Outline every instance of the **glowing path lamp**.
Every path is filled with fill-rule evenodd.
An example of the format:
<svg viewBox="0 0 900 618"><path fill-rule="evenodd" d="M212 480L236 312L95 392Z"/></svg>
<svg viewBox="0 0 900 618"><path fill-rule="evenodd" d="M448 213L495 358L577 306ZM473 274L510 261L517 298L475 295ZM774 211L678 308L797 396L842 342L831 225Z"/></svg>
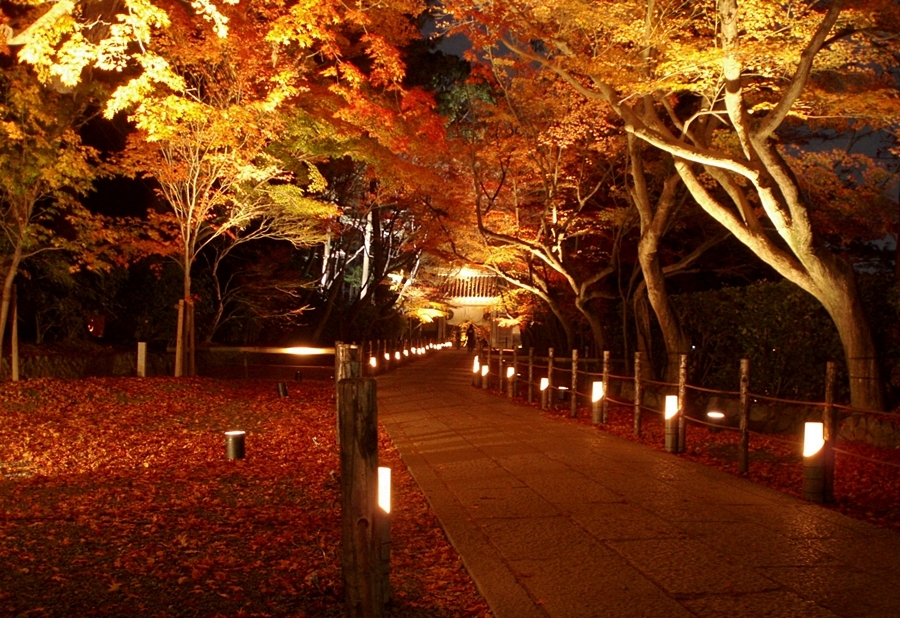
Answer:
<svg viewBox="0 0 900 618"><path fill-rule="evenodd" d="M476 354L473 363L473 383L472 381L473 386L477 386L478 384L479 377L481 370L479 358Z"/></svg>
<svg viewBox="0 0 900 618"><path fill-rule="evenodd" d="M226 444L226 460L236 460L243 459L245 455L245 441L246 431L229 431L225 432Z"/></svg>
<svg viewBox="0 0 900 618"><path fill-rule="evenodd" d="M592 422L595 424L599 424L601 420L602 402L604 395L603 381L594 381L592 384L591 396L592 418Z"/></svg>
<svg viewBox="0 0 900 618"><path fill-rule="evenodd" d="M678 420L679 406L678 397L674 395L668 395L665 399L665 409L664 413L665 421L665 451L672 453L678 453Z"/></svg>
<svg viewBox="0 0 900 618"><path fill-rule="evenodd" d="M709 425L709 431L713 432L717 432L721 431L721 425L724 425L725 414L721 412L715 411L707 412L707 417Z"/></svg>
<svg viewBox="0 0 900 618"><path fill-rule="evenodd" d="M514 396L516 383L516 371L515 366L508 366L506 372L507 395L511 400Z"/></svg>
<svg viewBox="0 0 900 618"><path fill-rule="evenodd" d="M820 422L806 422L804 428L803 455L803 475L802 494L804 499L819 503L825 502L825 490L824 423Z"/></svg>
<svg viewBox="0 0 900 618"><path fill-rule="evenodd" d="M482 388L486 390L489 386L489 364L485 364L481 366L481 374Z"/></svg>
<svg viewBox="0 0 900 618"><path fill-rule="evenodd" d="M548 405L549 385L549 377L543 377L540 381L539 389L541 394L541 410L546 409Z"/></svg>
<svg viewBox="0 0 900 618"><path fill-rule="evenodd" d="M390 585L391 523L391 469L386 467L377 467L377 507L374 514L375 560L377 564L377 585L382 591L381 598L386 604L390 599Z"/></svg>

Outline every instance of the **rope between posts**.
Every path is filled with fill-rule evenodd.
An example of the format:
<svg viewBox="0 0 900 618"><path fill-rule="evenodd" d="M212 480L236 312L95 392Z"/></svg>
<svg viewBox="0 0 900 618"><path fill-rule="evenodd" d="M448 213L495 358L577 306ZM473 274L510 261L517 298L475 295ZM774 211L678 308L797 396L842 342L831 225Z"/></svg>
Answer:
<svg viewBox="0 0 900 618"><path fill-rule="evenodd" d="M685 416L686 421L692 423L706 426L711 428L736 432L740 432L739 428L729 426L706 422L692 417Z"/></svg>
<svg viewBox="0 0 900 618"><path fill-rule="evenodd" d="M809 406L824 406L825 402L817 402L797 400L786 399L755 394L753 393L747 393L751 399L756 399L780 403L785 403L794 405Z"/></svg>
<svg viewBox="0 0 900 618"><path fill-rule="evenodd" d="M662 382L646 379L642 379L641 382L643 384L648 384L658 386L674 387L678 387L679 385L678 383L674 383Z"/></svg>
<svg viewBox="0 0 900 618"><path fill-rule="evenodd" d="M900 468L900 464L872 458L843 450L844 449L833 448L834 452L864 460L875 463L897 468Z"/></svg>
<svg viewBox="0 0 900 618"><path fill-rule="evenodd" d="M771 434L766 434L750 430L747 432L752 435L758 436L797 447L801 446L801 443L795 440L790 440L778 438Z"/></svg>
<svg viewBox="0 0 900 618"><path fill-rule="evenodd" d="M895 412L883 412L857 408L847 405L833 404L834 408L848 411L852 414L869 414L882 416L886 416L900 420L900 416Z"/></svg>
<svg viewBox="0 0 900 618"><path fill-rule="evenodd" d="M715 389L711 389L692 385L688 384L684 384L686 388L702 392L725 395L730 396L739 397L741 393L738 391L726 391Z"/></svg>

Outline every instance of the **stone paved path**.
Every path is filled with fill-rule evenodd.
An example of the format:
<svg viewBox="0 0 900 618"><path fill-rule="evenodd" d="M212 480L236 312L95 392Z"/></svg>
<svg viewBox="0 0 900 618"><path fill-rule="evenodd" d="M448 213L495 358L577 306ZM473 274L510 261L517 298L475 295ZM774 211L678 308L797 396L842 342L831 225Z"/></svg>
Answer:
<svg viewBox="0 0 900 618"><path fill-rule="evenodd" d="M472 387L467 353L446 350L378 378L379 416L497 618L663 617L900 617L900 536L692 462L607 435L590 427L551 420L534 410Z"/></svg>

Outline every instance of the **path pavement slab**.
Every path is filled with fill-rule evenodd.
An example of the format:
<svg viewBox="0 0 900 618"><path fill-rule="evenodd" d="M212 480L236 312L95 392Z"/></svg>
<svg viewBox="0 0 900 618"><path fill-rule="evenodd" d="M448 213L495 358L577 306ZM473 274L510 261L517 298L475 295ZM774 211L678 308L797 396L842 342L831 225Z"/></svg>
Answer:
<svg viewBox="0 0 900 618"><path fill-rule="evenodd" d="M615 437L591 427L550 419L534 408L471 385L471 357L463 351L443 351L377 378L380 419L497 618L687 617L770 618L900 618L900 536L713 469Z"/></svg>

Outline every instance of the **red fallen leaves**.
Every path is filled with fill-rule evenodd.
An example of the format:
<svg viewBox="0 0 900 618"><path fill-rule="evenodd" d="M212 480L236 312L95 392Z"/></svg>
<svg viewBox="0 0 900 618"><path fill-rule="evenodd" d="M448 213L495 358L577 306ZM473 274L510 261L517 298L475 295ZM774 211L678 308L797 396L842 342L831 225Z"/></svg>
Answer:
<svg viewBox="0 0 900 618"><path fill-rule="evenodd" d="M39 612L45 615L214 616L341 616L343 611L340 575L340 512L339 463L334 441L333 384L309 380L291 387L290 398L278 398L274 383L258 381L216 381L201 379L116 379L73 381L35 380L0 386L0 572L0 616ZM489 616L488 610L389 441L382 438L382 460L392 467L398 506L394 516L392 584L396 600L393 616ZM246 460L225 461L224 430L246 429Z"/></svg>

